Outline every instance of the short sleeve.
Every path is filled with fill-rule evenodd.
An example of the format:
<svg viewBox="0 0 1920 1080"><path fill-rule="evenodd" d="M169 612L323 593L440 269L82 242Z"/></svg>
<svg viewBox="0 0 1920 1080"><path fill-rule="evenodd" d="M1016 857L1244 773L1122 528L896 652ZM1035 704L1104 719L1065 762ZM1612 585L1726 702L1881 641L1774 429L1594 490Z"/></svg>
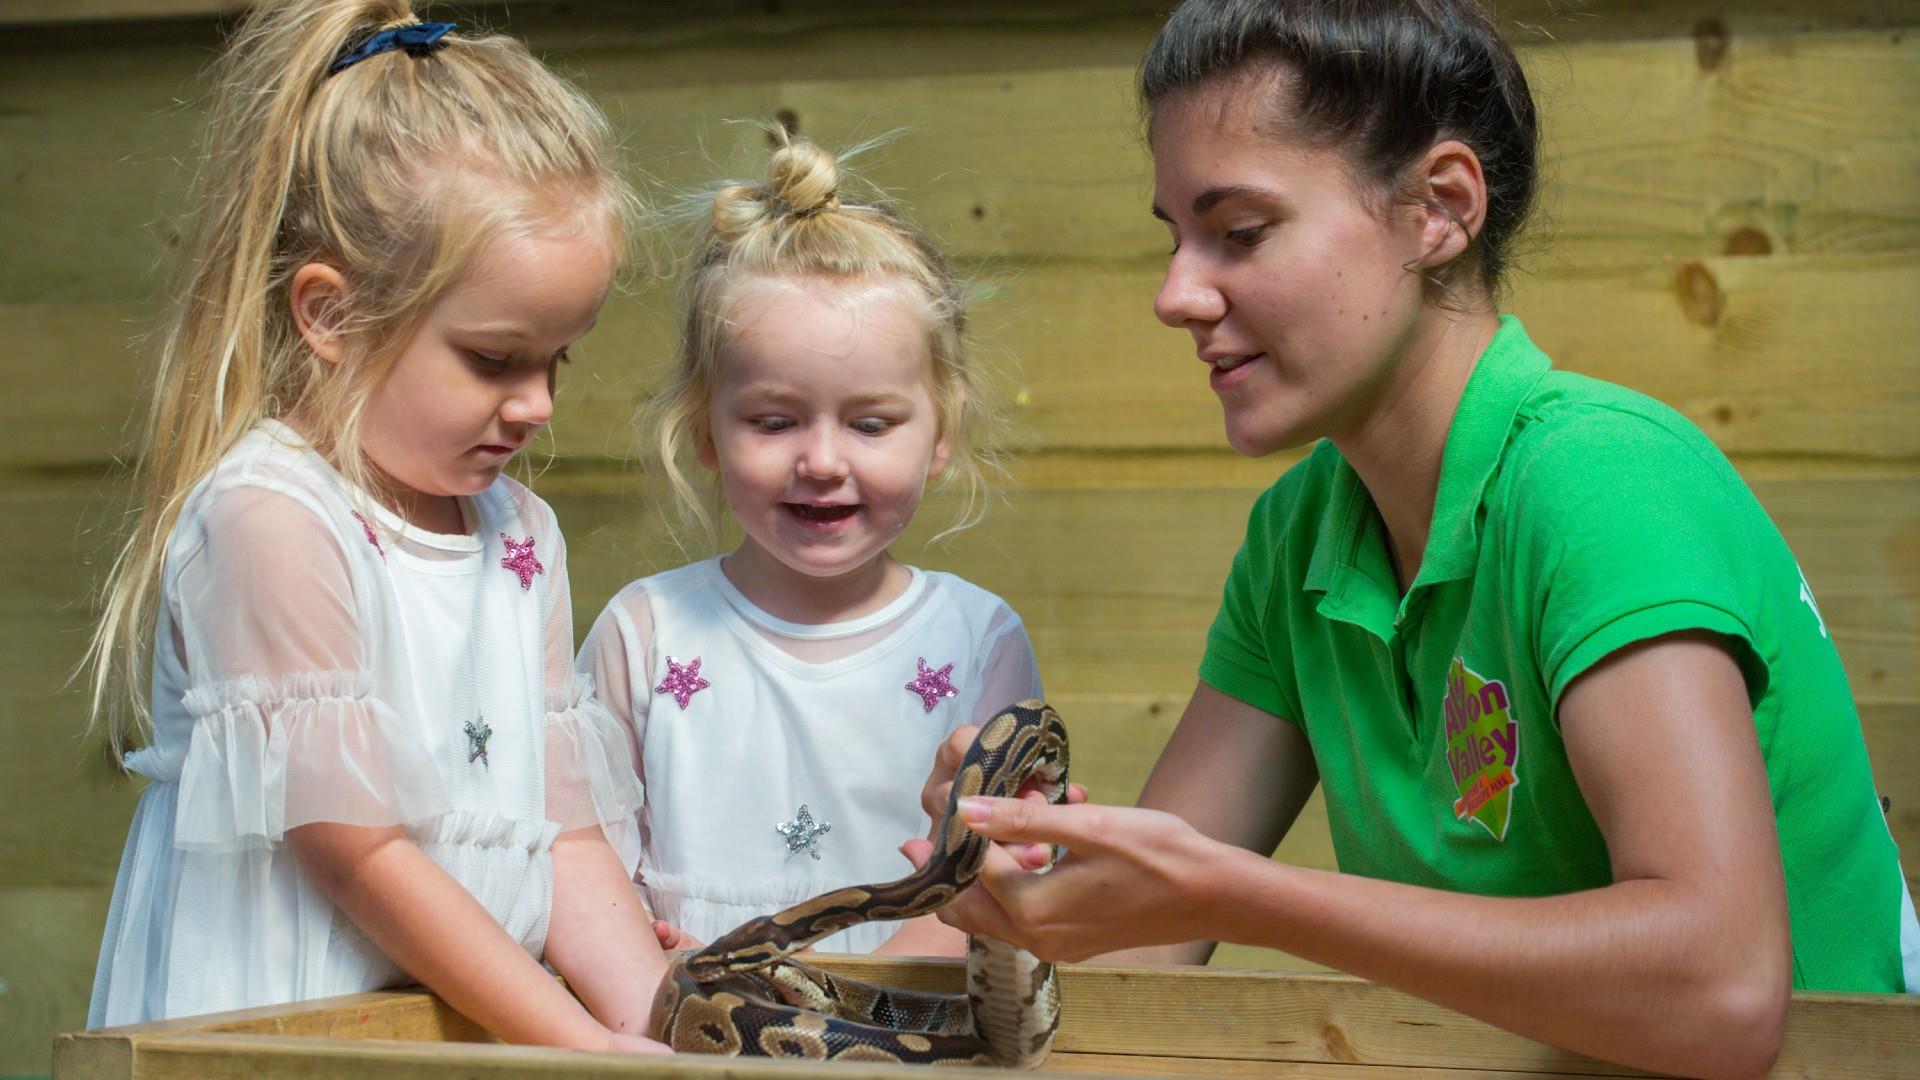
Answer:
<svg viewBox="0 0 1920 1080"><path fill-rule="evenodd" d="M596 694L597 684L590 674L574 671L572 611L565 539L550 508L523 488L515 489L535 540L535 550L544 552L543 636L545 815L564 830L599 826L630 871L637 865L640 849L634 817L643 797L623 727Z"/></svg>
<svg viewBox="0 0 1920 1080"><path fill-rule="evenodd" d="M1280 496L1278 486L1262 494L1253 507L1243 542L1235 555L1224 586L1221 603L1209 631L1200 666L1200 679L1209 686L1258 709L1297 723L1302 719L1295 698L1282 674L1291 672L1291 656L1273 647L1271 600L1281 559L1279 532L1272 524L1272 506Z"/></svg>
<svg viewBox="0 0 1920 1080"><path fill-rule="evenodd" d="M646 675L651 669L648 659L652 633L651 612L644 589L627 588L610 601L595 621L576 659L576 670L592 678L602 702L622 729L632 750L634 770L645 782L642 751L652 692Z"/></svg>
<svg viewBox="0 0 1920 1080"><path fill-rule="evenodd" d="M1730 466L1697 434L1690 438L1642 415L1595 409L1545 426L1510 453L1511 488L1496 499L1507 509L1500 533L1510 548L1510 589L1532 615L1532 642L1555 714L1565 687L1599 661L1628 644L1683 630L1706 630L1727 638L1748 682L1750 698L1758 701L1768 682L1766 664L1756 646L1756 561L1767 549L1755 531L1765 516Z"/></svg>
<svg viewBox="0 0 1920 1080"><path fill-rule="evenodd" d="M229 851L277 845L289 829L320 821L375 827L423 822L447 813L451 802L429 754L394 710L373 692L355 598L352 568L340 532L312 500L295 490L242 484L207 495L183 517L182 542L173 552L166 587L191 685L182 703L194 723L181 770L175 844L188 850Z"/></svg>
<svg viewBox="0 0 1920 1080"><path fill-rule="evenodd" d="M1021 701L1044 698L1044 691L1033 647L1021 621L1011 609L1003 606L989 623L986 638L987 645L978 683L982 689L975 702L974 713L966 722L977 726L982 725L1010 705Z"/></svg>

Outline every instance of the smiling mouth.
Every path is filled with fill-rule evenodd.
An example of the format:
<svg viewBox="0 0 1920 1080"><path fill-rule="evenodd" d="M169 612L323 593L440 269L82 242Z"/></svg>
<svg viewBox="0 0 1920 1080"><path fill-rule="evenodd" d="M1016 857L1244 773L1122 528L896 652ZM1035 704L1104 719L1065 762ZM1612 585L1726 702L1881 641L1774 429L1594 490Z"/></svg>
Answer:
<svg viewBox="0 0 1920 1080"><path fill-rule="evenodd" d="M1235 356L1220 357L1211 361L1211 366L1217 371L1223 373L1230 371L1260 358L1266 354L1257 353Z"/></svg>
<svg viewBox="0 0 1920 1080"><path fill-rule="evenodd" d="M821 523L830 523L845 520L853 516L859 509L858 504L840 504L824 505L818 504L784 503L785 508L791 513L805 521Z"/></svg>

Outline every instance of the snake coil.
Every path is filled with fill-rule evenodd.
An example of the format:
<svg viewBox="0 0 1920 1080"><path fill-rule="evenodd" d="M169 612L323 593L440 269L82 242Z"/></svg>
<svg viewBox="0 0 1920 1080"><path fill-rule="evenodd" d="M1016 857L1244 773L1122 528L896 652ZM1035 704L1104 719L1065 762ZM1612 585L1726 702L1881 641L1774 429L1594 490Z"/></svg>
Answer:
<svg viewBox="0 0 1920 1080"><path fill-rule="evenodd" d="M950 903L976 879L990 842L969 830L956 812L957 799L973 795L1013 797L1030 778L1053 803L1066 800L1069 749L1065 727L1054 710L1039 700L1011 705L984 725L962 761L929 859L917 872L890 883L853 886L825 893L772 915L751 919L705 947L674 959L656 996L650 1025L655 1037L681 1052L797 1058L983 1064L1030 1068L1046 1057L1059 1021L1059 999L1052 966L1013 946L984 936L969 936L966 994L939 994L891 989L838 977L790 958L795 952L839 929L873 920L904 920L928 914Z"/></svg>

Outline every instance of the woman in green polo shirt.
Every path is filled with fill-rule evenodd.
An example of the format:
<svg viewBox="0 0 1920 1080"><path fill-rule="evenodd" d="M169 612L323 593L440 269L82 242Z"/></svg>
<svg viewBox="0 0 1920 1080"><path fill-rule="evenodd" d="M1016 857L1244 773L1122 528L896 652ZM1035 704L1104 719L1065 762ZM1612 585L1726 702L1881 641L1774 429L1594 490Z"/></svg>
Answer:
<svg viewBox="0 0 1920 1080"><path fill-rule="evenodd" d="M977 830L998 840L1067 843L1072 854L1044 878L1021 869L1030 848L1001 850L949 920L1069 961L1128 948L1132 958L1203 962L1217 939L1268 946L1392 985L1551 1044L1655 1070L1738 1075L1762 1072L1778 1052L1790 988L1898 991L1920 987L1920 931L1869 771L1860 727L1837 653L1790 551L1724 456L1681 415L1631 391L1559 371L1493 303L1506 250L1533 200L1535 110L1518 63L1474 0L1192 0L1171 15L1140 69L1155 169L1155 207L1174 243L1156 314L1192 335L1235 451L1251 456L1319 443L1256 502L1202 661L1199 684L1136 809L979 800L964 807ZM1340 873L1307 870L1267 859L1317 783L1324 786ZM932 808L959 754L955 740L927 786Z"/></svg>

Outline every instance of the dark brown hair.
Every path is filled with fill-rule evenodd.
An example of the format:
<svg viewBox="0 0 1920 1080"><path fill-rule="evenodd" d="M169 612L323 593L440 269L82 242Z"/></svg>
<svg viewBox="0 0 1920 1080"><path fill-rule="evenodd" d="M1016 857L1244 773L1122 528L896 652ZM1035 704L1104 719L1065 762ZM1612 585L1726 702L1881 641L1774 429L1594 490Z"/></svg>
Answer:
<svg viewBox="0 0 1920 1080"><path fill-rule="evenodd" d="M1139 67L1138 92L1149 126L1158 108L1181 92L1251 77L1274 91L1266 119L1283 134L1342 150L1360 184L1394 192L1408 166L1438 141L1457 138L1479 157L1487 187L1487 209L1482 227L1468 249L1487 290L1494 293L1508 264L1512 242L1532 210L1538 137L1534 103L1519 63L1478 0L1186 0L1169 16Z"/></svg>

